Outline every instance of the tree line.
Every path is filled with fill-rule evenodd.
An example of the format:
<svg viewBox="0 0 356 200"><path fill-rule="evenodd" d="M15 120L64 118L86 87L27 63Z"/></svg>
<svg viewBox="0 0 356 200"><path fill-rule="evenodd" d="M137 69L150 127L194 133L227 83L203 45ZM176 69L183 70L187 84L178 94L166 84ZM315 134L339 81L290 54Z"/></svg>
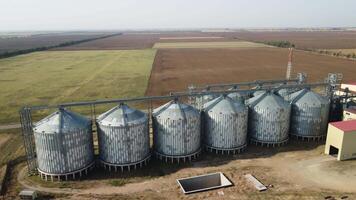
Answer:
<svg viewBox="0 0 356 200"><path fill-rule="evenodd" d="M288 41L283 41L284 40L280 41L266 41L262 43L272 46L274 46L284 48L294 48L295 46L294 44Z"/></svg>
<svg viewBox="0 0 356 200"><path fill-rule="evenodd" d="M302 48L298 48L298 49L306 51L314 52L316 53L328 55L330 56L341 57L349 59L356 59L356 54L355 52L351 53L345 53L341 51L333 51L322 49L318 49ZM259 43L261 43L282 48L295 48L296 46L292 43L288 41L284 41L283 40L279 41L264 41Z"/></svg>
<svg viewBox="0 0 356 200"><path fill-rule="evenodd" d="M26 49L13 51L1 53L0 55L0 59L5 58L16 56L18 55L30 53L40 51L44 51L56 48L70 46L82 43L96 40L101 39L107 38L123 34L121 33L114 33L116 34L112 34L98 37L86 39L81 40L71 41L66 42L55 45L39 47L37 47Z"/></svg>

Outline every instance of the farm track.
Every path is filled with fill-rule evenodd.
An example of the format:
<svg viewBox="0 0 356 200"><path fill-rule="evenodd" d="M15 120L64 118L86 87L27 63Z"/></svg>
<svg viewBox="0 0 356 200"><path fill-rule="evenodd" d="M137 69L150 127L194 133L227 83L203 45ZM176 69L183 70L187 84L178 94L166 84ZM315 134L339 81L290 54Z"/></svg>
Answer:
<svg viewBox="0 0 356 200"><path fill-rule="evenodd" d="M8 124L0 125L0 130L8 130L21 128L21 124L19 123L14 124L16 123L12 124Z"/></svg>

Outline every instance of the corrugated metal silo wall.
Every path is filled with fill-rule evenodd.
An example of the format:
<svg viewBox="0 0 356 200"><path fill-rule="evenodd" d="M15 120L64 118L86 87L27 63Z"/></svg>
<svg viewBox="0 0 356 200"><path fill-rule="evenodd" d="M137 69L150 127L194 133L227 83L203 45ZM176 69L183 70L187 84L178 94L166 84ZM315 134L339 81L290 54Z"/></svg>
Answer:
<svg viewBox="0 0 356 200"><path fill-rule="evenodd" d="M34 133L36 145L37 158L38 162L38 166L41 171L52 174L60 174L67 173L78 170L84 168L94 161L93 138L91 128L91 124L88 129L78 130L68 133Z"/></svg>
<svg viewBox="0 0 356 200"><path fill-rule="evenodd" d="M154 147L157 152L161 154L173 156L182 156L192 154L200 149L201 139L201 125L200 114L188 117L184 120L161 119L156 117L153 118L154 128Z"/></svg>
<svg viewBox="0 0 356 200"><path fill-rule="evenodd" d="M222 114L205 112L204 121L205 125L204 142L207 146L211 147L227 149L236 148L246 144L247 131L248 117L248 109L246 108L245 112L240 113Z"/></svg>
<svg viewBox="0 0 356 200"><path fill-rule="evenodd" d="M290 121L290 115L291 111L290 107L287 109L283 109L281 108L275 111L272 110L267 107L260 107L256 106L249 109L249 136L253 139L263 142L282 142L288 138Z"/></svg>
<svg viewBox="0 0 356 200"><path fill-rule="evenodd" d="M149 155L150 151L148 125L148 121L140 124L134 125L130 125L126 127L115 127L105 126L97 124L98 130L99 152L100 159L107 163L118 164L127 164L134 163L140 161L144 159Z"/></svg>
<svg viewBox="0 0 356 200"><path fill-rule="evenodd" d="M290 133L297 135L304 136L321 136L326 134L328 122L330 104L322 104L321 107L313 107L306 105L300 105L292 104L291 125L290 129Z"/></svg>

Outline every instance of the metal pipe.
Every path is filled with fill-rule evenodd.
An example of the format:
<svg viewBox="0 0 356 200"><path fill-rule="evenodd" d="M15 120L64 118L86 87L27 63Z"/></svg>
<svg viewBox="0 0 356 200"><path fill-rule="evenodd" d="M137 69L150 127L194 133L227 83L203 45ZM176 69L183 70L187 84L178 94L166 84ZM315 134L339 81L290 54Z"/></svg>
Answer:
<svg viewBox="0 0 356 200"><path fill-rule="evenodd" d="M210 84L205 86L199 87L195 87L194 90L199 90L212 88L223 87L228 87L245 86L250 86L268 84L275 84L279 83L283 84L295 82L296 83L300 80L298 79L292 79L288 80L283 79L279 80L257 80L250 82L232 83L213 84Z"/></svg>
<svg viewBox="0 0 356 200"><path fill-rule="evenodd" d="M148 96L144 97L126 98L121 99L99 100L89 101L77 102L67 103L55 105L33 106L28 108L32 110L41 110L46 109L67 107L80 106L96 105L103 104L131 102L150 101L155 100L159 100L172 99L193 96L198 96L210 94L228 94L236 92L253 92L263 90L283 89L286 88L304 88L309 87L328 86L330 83L313 83L309 84L302 84L284 85L276 87L272 85L270 86L263 86L257 89L244 89L222 90L215 90L195 92L194 91L176 92L169 95L163 96Z"/></svg>

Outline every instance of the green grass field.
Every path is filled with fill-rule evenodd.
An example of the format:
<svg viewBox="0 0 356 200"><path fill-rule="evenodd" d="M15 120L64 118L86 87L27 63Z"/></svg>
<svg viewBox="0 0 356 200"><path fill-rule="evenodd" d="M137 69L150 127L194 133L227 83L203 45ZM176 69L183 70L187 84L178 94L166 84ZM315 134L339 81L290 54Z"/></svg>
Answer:
<svg viewBox="0 0 356 200"><path fill-rule="evenodd" d="M160 49L165 48L163 49L169 48L167 49L178 48L248 48L267 47L271 47L266 45L258 43L249 42L245 41L227 41L225 42L181 42L161 43L155 43L153 47L155 49Z"/></svg>
<svg viewBox="0 0 356 200"><path fill-rule="evenodd" d="M155 54L155 50L150 49L146 50L124 50L102 51L50 51L33 53L0 60L0 124L19 121L18 110L25 105L43 105L85 100L89 100L143 96L146 89L151 69ZM48 113L40 113L34 116L42 116Z"/></svg>

